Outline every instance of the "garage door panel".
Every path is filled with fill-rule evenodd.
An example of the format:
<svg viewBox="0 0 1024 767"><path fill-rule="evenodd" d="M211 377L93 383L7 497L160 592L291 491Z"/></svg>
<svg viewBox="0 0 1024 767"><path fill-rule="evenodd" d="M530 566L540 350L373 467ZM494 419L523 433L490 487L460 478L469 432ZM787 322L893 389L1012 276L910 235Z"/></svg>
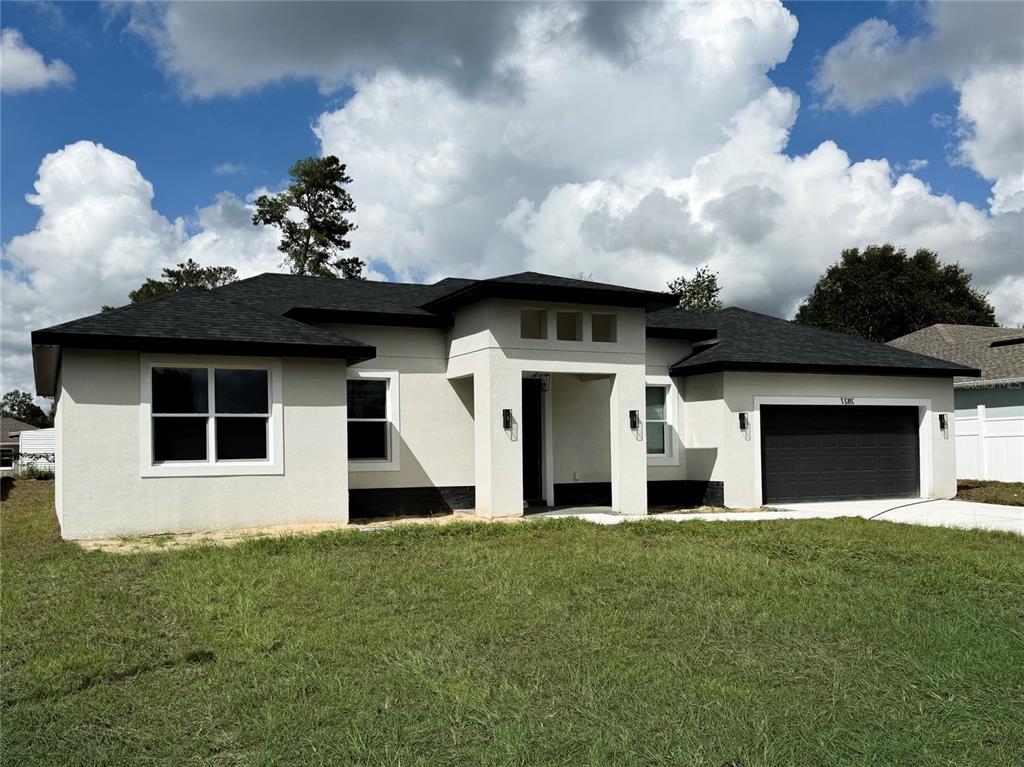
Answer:
<svg viewBox="0 0 1024 767"><path fill-rule="evenodd" d="M918 416L916 407L763 406L761 410L763 485L765 503L888 497L915 497L919 494Z"/></svg>

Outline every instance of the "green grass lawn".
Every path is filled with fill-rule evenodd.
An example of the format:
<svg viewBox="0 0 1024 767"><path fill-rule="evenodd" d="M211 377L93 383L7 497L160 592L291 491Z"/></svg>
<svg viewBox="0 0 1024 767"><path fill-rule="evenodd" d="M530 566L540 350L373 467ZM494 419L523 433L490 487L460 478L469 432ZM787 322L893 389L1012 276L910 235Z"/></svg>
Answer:
<svg viewBox="0 0 1024 767"><path fill-rule="evenodd" d="M1005 505L1024 506L1024 483L1018 482L1002 482L983 480L959 480L957 499L961 500Z"/></svg>
<svg viewBox="0 0 1024 767"><path fill-rule="evenodd" d="M646 522L604 528L569 519L513 525L458 524L367 533L347 532L130 555L90 552L59 540L51 501L52 483L21 481L2 509L2 760L5 765L650 765L1020 765L1024 759L1024 539L1010 534L911 527L856 519L732 523Z"/></svg>

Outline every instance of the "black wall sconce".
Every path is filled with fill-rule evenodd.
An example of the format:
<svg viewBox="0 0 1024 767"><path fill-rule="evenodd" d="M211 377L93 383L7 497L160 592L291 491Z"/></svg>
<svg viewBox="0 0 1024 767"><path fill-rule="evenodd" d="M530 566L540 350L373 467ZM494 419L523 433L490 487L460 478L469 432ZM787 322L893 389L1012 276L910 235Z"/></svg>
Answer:
<svg viewBox="0 0 1024 767"><path fill-rule="evenodd" d="M742 431L746 431L749 425L748 414L745 412L739 412L739 426Z"/></svg>
<svg viewBox="0 0 1024 767"><path fill-rule="evenodd" d="M635 430L639 428L639 410L629 410L629 424L631 429Z"/></svg>
<svg viewBox="0 0 1024 767"><path fill-rule="evenodd" d="M944 432L948 431L948 415L942 412L939 416L939 420L940 430Z"/></svg>
<svg viewBox="0 0 1024 767"><path fill-rule="evenodd" d="M507 408L502 410L502 418L503 428L506 430L511 430L513 425L512 418L512 410Z"/></svg>

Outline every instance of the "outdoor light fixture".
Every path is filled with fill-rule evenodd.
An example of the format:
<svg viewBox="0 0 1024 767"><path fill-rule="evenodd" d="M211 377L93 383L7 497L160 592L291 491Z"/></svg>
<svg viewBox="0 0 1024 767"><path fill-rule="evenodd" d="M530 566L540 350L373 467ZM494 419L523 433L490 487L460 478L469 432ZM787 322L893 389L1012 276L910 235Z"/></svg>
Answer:
<svg viewBox="0 0 1024 767"><path fill-rule="evenodd" d="M512 430L512 410L507 408L502 410L502 416L503 428L506 430Z"/></svg>
<svg viewBox="0 0 1024 767"><path fill-rule="evenodd" d="M745 412L739 412L739 426L742 431L746 431L748 428L748 414Z"/></svg>
<svg viewBox="0 0 1024 767"><path fill-rule="evenodd" d="M947 414L941 413L939 416L939 421L940 429L944 432L948 430L948 421Z"/></svg>
<svg viewBox="0 0 1024 767"><path fill-rule="evenodd" d="M629 422L631 430L635 430L639 428L639 410L629 410Z"/></svg>

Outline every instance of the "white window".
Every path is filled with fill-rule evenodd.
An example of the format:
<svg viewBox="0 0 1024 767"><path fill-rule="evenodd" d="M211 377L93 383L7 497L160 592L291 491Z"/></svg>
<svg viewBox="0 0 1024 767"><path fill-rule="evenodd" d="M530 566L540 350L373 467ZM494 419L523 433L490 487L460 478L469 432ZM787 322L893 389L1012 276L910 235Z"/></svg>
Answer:
<svg viewBox="0 0 1024 767"><path fill-rule="evenodd" d="M144 357L142 368L140 463L143 476L182 476L283 473L283 451L280 365L240 360L214 364L199 364L177 357Z"/></svg>
<svg viewBox="0 0 1024 767"><path fill-rule="evenodd" d="M582 312L560 312L556 312L556 336L558 340L567 341L582 341Z"/></svg>
<svg viewBox="0 0 1024 767"><path fill-rule="evenodd" d="M669 387L660 385L652 386L648 385L646 389L646 446L648 456L665 456L669 454L670 444L669 440L670 434L668 419L668 397Z"/></svg>
<svg viewBox="0 0 1024 767"><path fill-rule="evenodd" d="M546 310L538 309L523 309L521 312L521 338L526 339L547 339L547 314Z"/></svg>
<svg viewBox="0 0 1024 767"><path fill-rule="evenodd" d="M604 314L594 313L591 318L592 322L592 329L591 334L593 342L614 343L617 339L617 316L614 314Z"/></svg>
<svg viewBox="0 0 1024 767"><path fill-rule="evenodd" d="M398 391L398 372L386 372L350 370L347 385L347 406L348 414L347 433L349 468L353 471L388 471L399 470Z"/></svg>

